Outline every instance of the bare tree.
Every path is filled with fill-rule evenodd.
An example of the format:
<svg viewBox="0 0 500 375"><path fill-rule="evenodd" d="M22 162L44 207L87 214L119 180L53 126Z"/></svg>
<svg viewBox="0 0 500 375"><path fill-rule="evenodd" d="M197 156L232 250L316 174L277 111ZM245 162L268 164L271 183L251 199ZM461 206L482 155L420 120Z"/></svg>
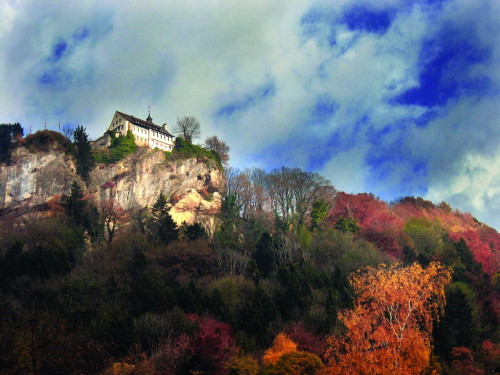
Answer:
<svg viewBox="0 0 500 375"><path fill-rule="evenodd" d="M270 200L272 211L276 213L282 220L284 226L292 225L292 228L298 228L298 226L304 224L304 220L307 213L309 213L315 200L335 192L335 190L326 179L316 173L302 171L298 168L291 168L283 167L280 169L275 169L266 176L266 188Z"/></svg>
<svg viewBox="0 0 500 375"><path fill-rule="evenodd" d="M229 154L230 148L225 142L221 140L216 136L210 136L205 141L205 147L209 150L214 153L221 163L227 165L229 158Z"/></svg>
<svg viewBox="0 0 500 375"><path fill-rule="evenodd" d="M199 138L200 134L200 123L195 117L191 116L184 116L183 118L178 118L176 123L173 128L173 132L183 137L187 142L191 143L194 138Z"/></svg>

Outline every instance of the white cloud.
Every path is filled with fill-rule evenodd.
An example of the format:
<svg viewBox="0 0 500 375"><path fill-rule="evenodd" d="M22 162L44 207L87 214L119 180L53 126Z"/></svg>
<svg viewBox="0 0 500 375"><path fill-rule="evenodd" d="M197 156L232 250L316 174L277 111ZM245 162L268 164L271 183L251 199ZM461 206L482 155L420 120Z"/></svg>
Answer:
<svg viewBox="0 0 500 375"><path fill-rule="evenodd" d="M424 127L416 127L414 120L428 111L423 106L396 104L393 98L413 87L418 87L421 68L421 47L436 37L443 25L457 25L471 31L471 40L486 50L489 57L471 68L470 76L488 77L492 92L500 87L500 3L496 1L473 2L456 0L433 6L394 0L362 2L380 10L391 9L392 24L383 34L350 29L341 21L343 9L360 2L349 1L268 0L255 2L227 1L151 1L133 2L84 0L73 3L6 0L0 4L0 78L0 122L19 121L26 127L42 128L45 120L54 128L58 122L85 125L93 138L101 134L116 109L144 118L150 104L155 122L173 124L178 116L194 115L202 122L203 137L216 134L232 147L231 157L235 167L244 168L256 159L261 167L282 163L306 168L313 164L340 189L355 192L372 190L384 197L428 188L428 198L451 201L460 209L480 211L488 220L498 216L498 183L499 97L490 92L484 96L466 93L437 110L438 116ZM335 112L315 122L311 120L311 112L321 97L335 103ZM247 101L247 105L225 116L215 116L222 107ZM53 58L55 45L62 40L68 45L59 60ZM416 163L425 164L426 172L411 178ZM301 22L311 11L314 24L310 30ZM270 87L270 93L261 99L262 87Z"/></svg>

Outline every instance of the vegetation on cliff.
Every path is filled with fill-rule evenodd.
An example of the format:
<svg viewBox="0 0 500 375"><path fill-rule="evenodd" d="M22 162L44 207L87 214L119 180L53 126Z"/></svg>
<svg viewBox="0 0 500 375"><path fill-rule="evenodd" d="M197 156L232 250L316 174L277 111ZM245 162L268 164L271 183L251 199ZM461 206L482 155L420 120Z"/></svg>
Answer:
<svg viewBox="0 0 500 375"><path fill-rule="evenodd" d="M222 169L222 165L220 161L217 157L213 152L202 147L191 143L180 137L175 138L175 146L172 152L164 151L166 160L181 160L191 158L195 158L201 161L213 160L217 165L219 169Z"/></svg>
<svg viewBox="0 0 500 375"><path fill-rule="evenodd" d="M111 142L110 146L105 149L94 151L93 156L94 160L98 163L109 164L115 163L121 160L125 157L134 152L138 147L135 143L135 138L130 130L129 130L126 137L122 136L117 137L111 136Z"/></svg>
<svg viewBox="0 0 500 375"><path fill-rule="evenodd" d="M45 219L29 218L22 223L5 220L0 222L0 367L4 373L71 374L350 374L473 374L490 373L500 366L500 277L500 233L466 214L455 211L445 202L438 204L410 196L389 204L370 194L348 194L336 191L327 180L315 173L285 167L270 171L225 169L226 189L220 213L216 214L214 227L198 223L176 227L169 213L168 197L160 193L150 211L125 212L113 198L96 205L75 182L67 195L50 200ZM177 153L184 158L200 149L181 139Z"/></svg>

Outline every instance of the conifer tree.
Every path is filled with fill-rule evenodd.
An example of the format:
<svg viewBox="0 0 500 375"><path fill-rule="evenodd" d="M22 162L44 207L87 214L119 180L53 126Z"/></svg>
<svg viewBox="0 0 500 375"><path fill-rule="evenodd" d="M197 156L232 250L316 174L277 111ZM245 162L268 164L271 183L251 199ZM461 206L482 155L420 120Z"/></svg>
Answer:
<svg viewBox="0 0 500 375"><path fill-rule="evenodd" d="M175 222L169 213L169 209L165 195L161 192L152 208L152 215L149 227L150 234L154 241L164 244L168 244L178 239L179 233Z"/></svg>
<svg viewBox="0 0 500 375"><path fill-rule="evenodd" d="M94 164L91 153L91 147L90 143L86 129L82 126L77 126L73 134L75 149L76 147L76 165L77 173L86 181L88 181L90 171Z"/></svg>

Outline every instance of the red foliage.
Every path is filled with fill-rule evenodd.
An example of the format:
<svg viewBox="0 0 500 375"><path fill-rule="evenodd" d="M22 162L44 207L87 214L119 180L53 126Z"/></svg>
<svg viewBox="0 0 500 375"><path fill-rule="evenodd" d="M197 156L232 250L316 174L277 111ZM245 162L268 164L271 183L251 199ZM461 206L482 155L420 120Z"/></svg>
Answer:
<svg viewBox="0 0 500 375"><path fill-rule="evenodd" d="M228 365L231 358L236 352L236 348L231 328L228 324L222 323L210 316L206 316L201 318L195 315L191 315L190 318L199 324L199 329L191 341L191 348L193 355L198 357L201 363L208 364L215 374L227 374L228 370Z"/></svg>
<svg viewBox="0 0 500 375"><path fill-rule="evenodd" d="M326 341L322 338L316 336L309 331L302 322L292 322L292 323L285 325L285 332L297 345L297 350L302 351L306 351L321 356L323 355L326 349Z"/></svg>
<svg viewBox="0 0 500 375"><path fill-rule="evenodd" d="M481 239L481 238L477 231L471 230L467 230L462 232L450 233L450 238L457 243L462 238L465 240L469 248L473 254L475 260L482 265L485 272L491 275L493 275L499 268L500 263L499 254L492 251L491 242L495 240L488 231L484 238L491 238L490 243Z"/></svg>
<svg viewBox="0 0 500 375"><path fill-rule="evenodd" d="M401 253L401 233L404 222L394 214L391 211L387 204L373 195L364 193L353 195L340 192L336 196L333 210L331 210L328 216L328 222L332 225L341 217L350 218L354 218L358 223L361 229L359 235L363 238L373 243L380 249L394 256L399 256Z"/></svg>
<svg viewBox="0 0 500 375"><path fill-rule="evenodd" d="M61 202L62 195L58 194L59 195L55 195L47 201L49 216L60 216L58 215L64 212L64 208L62 207Z"/></svg>
<svg viewBox="0 0 500 375"><path fill-rule="evenodd" d="M394 206L392 212L398 216L400 220L406 221L411 218L425 217L433 222L438 222L448 233L453 241L457 242L463 237L473 254L476 261L482 264L484 271L491 275L500 270L500 252L496 251L500 246L500 234L495 230L478 222L468 213L462 213L458 211L452 211L448 205L444 202L436 206L430 202L417 198L407 198Z"/></svg>
<svg viewBox="0 0 500 375"><path fill-rule="evenodd" d="M455 373L462 375L480 375L484 374L484 371L476 368L474 359L471 352L469 348L463 347L454 347L451 353L454 358L452 362L452 368Z"/></svg>
<svg viewBox="0 0 500 375"><path fill-rule="evenodd" d="M494 371L500 367L500 344L494 344L489 340L485 340L482 344L480 353L480 357L479 359L484 368L486 373L494 373Z"/></svg>

